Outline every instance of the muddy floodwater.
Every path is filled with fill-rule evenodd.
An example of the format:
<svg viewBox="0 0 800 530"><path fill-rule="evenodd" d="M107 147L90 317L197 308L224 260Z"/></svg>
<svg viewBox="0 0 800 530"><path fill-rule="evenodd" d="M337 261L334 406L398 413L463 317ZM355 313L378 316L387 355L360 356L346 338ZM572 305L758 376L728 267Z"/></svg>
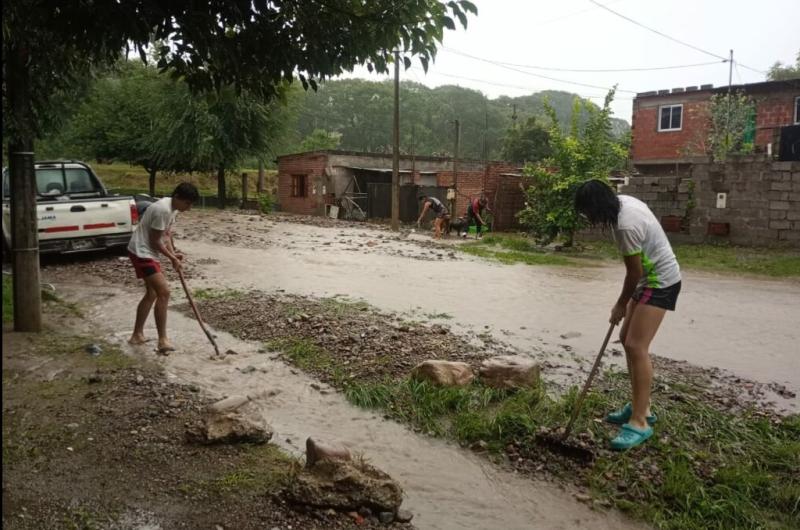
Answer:
<svg viewBox="0 0 800 530"><path fill-rule="evenodd" d="M194 320L172 311L169 316L170 333L179 350L163 360L168 377L197 386L217 397L241 394L253 395L255 405L274 430L273 441L296 455L302 454L307 436L342 442L399 481L405 492L404 507L415 514L414 525L421 529L468 529L485 528L524 529L566 529L571 528L618 529L643 527L616 512L595 511L578 501L570 491L549 482L532 480L498 468L483 458L425 435L416 434L401 425L349 404L343 397L276 359L274 354L257 352L260 345L237 340L219 331L217 340L223 350L232 349L238 353L219 360L210 359L213 350ZM79 301L87 308L86 317L97 325L96 332L136 354L151 355L155 343L130 348L126 341L131 331L132 309L139 298L129 290L107 287L90 287L92 278L82 278L79 283L59 282L60 292L69 299ZM148 326L145 333L155 337L155 330Z"/></svg>
<svg viewBox="0 0 800 530"><path fill-rule="evenodd" d="M471 338L487 335L524 352L587 359L595 355L607 327L608 313L618 294L624 271L622 266L552 267L500 264L465 255L454 248L455 242L433 243L426 233L395 233L363 225L294 223L249 214L198 212L180 216L177 233L177 246L189 256L191 288L258 290L319 297L342 296L367 302L382 311L402 314L411 319L437 322ZM420 529L503 528L633 528L642 526L613 511L592 510L565 487L519 475L465 450L408 429L373 412L351 406L342 395L282 362L276 353L217 331L220 347L238 352L221 360L209 359L212 349L196 322L176 311L170 311L169 329L179 351L160 359L171 379L194 384L217 398L241 393L253 396L259 411L275 430L274 442L300 456L307 436L344 443L398 480L407 494L404 507L415 514L414 523ZM721 368L751 380L784 385L795 393L800 387L800 283L703 274L687 271L677 311L667 317L652 349L658 355L702 366ZM79 301L99 334L137 355L152 355L154 343L133 347L127 345L140 292L120 257L112 274L129 275L126 279L102 278L67 268L45 269L44 281L52 281L65 299ZM785 411L798 411L798 399L791 393L777 405ZM174 305L182 302L179 284L173 283ZM145 333L156 336L151 321ZM609 362L623 362L621 356L609 357Z"/></svg>
<svg viewBox="0 0 800 530"><path fill-rule="evenodd" d="M523 350L558 352L563 347L588 358L595 355L607 328L608 314L618 294L624 274L623 266L557 267L500 264L454 252L451 245L430 246L427 234L414 233L399 237L387 231L361 227L323 227L283 222L277 223L232 213L222 221L205 213L190 213L190 221L183 223L180 245L194 259L207 260L196 286L277 290L305 295L326 296L341 295L364 300L382 310L447 315L452 329L487 332ZM668 314L651 348L654 354L707 367L718 367L759 382L777 382L798 391L800 382L800 281L757 279L684 271L683 286L676 312ZM797 411L800 400L793 398L786 406Z"/></svg>

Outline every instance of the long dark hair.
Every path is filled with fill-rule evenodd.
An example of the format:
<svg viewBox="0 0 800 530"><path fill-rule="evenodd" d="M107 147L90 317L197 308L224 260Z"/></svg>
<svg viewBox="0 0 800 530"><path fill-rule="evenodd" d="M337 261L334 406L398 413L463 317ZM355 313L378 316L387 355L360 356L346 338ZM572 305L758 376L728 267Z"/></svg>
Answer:
<svg viewBox="0 0 800 530"><path fill-rule="evenodd" d="M576 191L574 205L577 212L586 216L590 224L594 226L598 225L609 227L616 227L620 208L620 201L612 189L604 182L600 180L594 179L581 184Z"/></svg>

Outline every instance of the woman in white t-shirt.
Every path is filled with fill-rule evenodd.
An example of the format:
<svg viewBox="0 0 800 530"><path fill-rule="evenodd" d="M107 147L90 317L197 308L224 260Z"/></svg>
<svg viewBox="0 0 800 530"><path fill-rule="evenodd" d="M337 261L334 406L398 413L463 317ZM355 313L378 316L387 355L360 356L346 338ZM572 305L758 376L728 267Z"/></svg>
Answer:
<svg viewBox="0 0 800 530"><path fill-rule="evenodd" d="M609 321L615 325L624 319L620 334L620 338L625 350L632 388L632 402L607 416L606 421L621 425L619 433L611 442L612 448L619 450L629 449L642 443L653 435L652 425L658 420L649 407L653 372L649 348L667 311L675 309L681 286L680 269L668 239L658 220L646 204L633 197L622 195L617 196L607 184L599 180L590 180L581 185L576 192L575 207L579 214L584 215L591 225L610 228L616 243L624 258L626 274L620 295L612 309Z"/></svg>

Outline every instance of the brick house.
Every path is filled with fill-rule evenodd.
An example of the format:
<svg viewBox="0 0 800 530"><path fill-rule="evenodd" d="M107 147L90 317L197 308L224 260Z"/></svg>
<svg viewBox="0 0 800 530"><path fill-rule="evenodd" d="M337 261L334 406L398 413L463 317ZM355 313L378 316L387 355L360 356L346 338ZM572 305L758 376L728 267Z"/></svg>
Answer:
<svg viewBox="0 0 800 530"><path fill-rule="evenodd" d="M708 104L712 95L728 92L728 86L715 88L711 85L697 86L639 93L633 102L631 159L637 170L642 173L663 173L664 168L660 166L691 162L694 157L706 155L705 148L709 132ZM732 86L734 92L740 91L753 98L756 104L754 145L756 153L767 153L784 160L793 160L795 156L800 156L800 149L791 147L800 137L800 79L794 80L765 82Z"/></svg>
<svg viewBox="0 0 800 530"><path fill-rule="evenodd" d="M282 211L310 215L330 215L332 207L337 207L339 217L357 214L372 218L390 218L391 207L392 155L336 150L322 150L278 156L278 206ZM498 161L459 160L455 176L452 157L400 156L400 217L403 222L415 221L419 213L418 196L423 193L440 199L451 207L457 216L464 215L470 198L485 193L495 214L495 229L510 229L518 226L515 215L524 205L521 170L516 164ZM454 205L447 196L450 189L455 189Z"/></svg>

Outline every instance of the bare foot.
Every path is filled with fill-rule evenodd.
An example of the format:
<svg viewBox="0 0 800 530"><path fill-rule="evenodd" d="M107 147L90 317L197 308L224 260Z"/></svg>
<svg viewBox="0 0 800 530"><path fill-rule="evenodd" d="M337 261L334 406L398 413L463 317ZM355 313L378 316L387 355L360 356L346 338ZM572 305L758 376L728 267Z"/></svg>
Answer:
<svg viewBox="0 0 800 530"><path fill-rule="evenodd" d="M159 340L157 349L159 353L164 353L168 352L175 351L175 348L168 340L164 339L163 340Z"/></svg>
<svg viewBox="0 0 800 530"><path fill-rule="evenodd" d="M133 345L138 345L143 344L147 342L147 340L143 334L133 334L129 340L128 342Z"/></svg>

